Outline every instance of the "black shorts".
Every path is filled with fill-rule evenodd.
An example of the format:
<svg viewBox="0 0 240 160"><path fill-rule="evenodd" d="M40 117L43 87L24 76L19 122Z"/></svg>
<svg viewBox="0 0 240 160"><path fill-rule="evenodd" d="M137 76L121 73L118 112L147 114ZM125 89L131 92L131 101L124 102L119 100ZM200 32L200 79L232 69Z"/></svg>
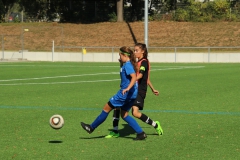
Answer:
<svg viewBox="0 0 240 160"><path fill-rule="evenodd" d="M137 97L134 102L133 105L133 106L137 106L139 109L139 110L143 110L144 104L144 100L146 96L146 93L138 93Z"/></svg>

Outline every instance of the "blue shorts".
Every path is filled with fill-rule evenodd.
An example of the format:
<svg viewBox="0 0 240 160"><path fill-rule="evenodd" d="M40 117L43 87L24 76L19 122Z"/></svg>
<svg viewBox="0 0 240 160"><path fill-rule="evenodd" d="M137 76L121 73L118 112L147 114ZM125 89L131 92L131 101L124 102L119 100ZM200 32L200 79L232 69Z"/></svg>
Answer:
<svg viewBox="0 0 240 160"><path fill-rule="evenodd" d="M137 97L137 90L134 92L128 92L123 95L122 92L122 90L120 90L112 97L111 97L109 101L112 104L109 106L116 108L120 108L126 111L129 111L133 105L134 102L136 97Z"/></svg>

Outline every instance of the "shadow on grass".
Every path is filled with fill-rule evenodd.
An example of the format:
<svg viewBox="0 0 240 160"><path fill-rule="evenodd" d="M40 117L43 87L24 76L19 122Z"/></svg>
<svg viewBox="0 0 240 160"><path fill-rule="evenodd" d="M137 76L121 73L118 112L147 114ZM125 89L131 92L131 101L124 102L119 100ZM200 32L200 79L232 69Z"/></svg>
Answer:
<svg viewBox="0 0 240 160"><path fill-rule="evenodd" d="M118 130L120 134L120 137L118 138L125 138L132 139L134 138L129 135L133 134L137 134L136 133L128 124L122 124L123 128ZM105 138L105 136L98 136L94 137L81 137L78 139L92 139ZM146 134L149 135L159 135L156 133L152 133L154 134ZM109 129L109 131L112 131L112 129ZM143 127L141 128L145 128L147 127ZM107 133L106 134L107 136Z"/></svg>
<svg viewBox="0 0 240 160"><path fill-rule="evenodd" d="M129 137L129 135L134 134L135 134L135 131L127 124L122 124L123 126L123 128L119 130L120 136L119 138L128 138L132 139L134 137ZM92 139L105 138L105 136L99 136L95 137L81 137L78 139ZM109 131L111 131L110 128ZM108 134L107 132L106 135Z"/></svg>
<svg viewBox="0 0 240 160"><path fill-rule="evenodd" d="M49 143L62 143L62 141L56 140L53 140L49 141Z"/></svg>
<svg viewBox="0 0 240 160"><path fill-rule="evenodd" d="M128 136L132 134L136 134L136 132L127 124L122 124L123 126L123 128L119 130L120 136L121 137L128 138L125 136ZM150 133L152 134L145 133L148 135L159 135L156 133ZM140 127L143 128L150 128L148 127Z"/></svg>
<svg viewBox="0 0 240 160"><path fill-rule="evenodd" d="M81 137L78 139L93 139L104 138L106 136L99 136L95 137Z"/></svg>
<svg viewBox="0 0 240 160"><path fill-rule="evenodd" d="M124 137L128 136L132 134L135 134L135 131L127 124L122 124L123 128L121 129L119 129L120 137Z"/></svg>
<svg viewBox="0 0 240 160"><path fill-rule="evenodd" d="M126 22L128 26L130 32L133 39L135 45L137 42L137 40L131 27L129 23L127 22Z"/></svg>

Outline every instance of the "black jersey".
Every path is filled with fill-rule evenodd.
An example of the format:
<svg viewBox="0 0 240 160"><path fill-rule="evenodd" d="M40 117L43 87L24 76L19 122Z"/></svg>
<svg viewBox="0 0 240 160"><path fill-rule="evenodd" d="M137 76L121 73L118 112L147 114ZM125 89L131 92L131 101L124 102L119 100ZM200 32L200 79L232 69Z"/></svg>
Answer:
<svg viewBox="0 0 240 160"><path fill-rule="evenodd" d="M141 73L143 75L141 79L138 80L138 92L141 93L145 93L146 95L148 85L149 73L150 69L150 65L148 60L144 58L143 58L139 60L138 61L138 72L137 74Z"/></svg>

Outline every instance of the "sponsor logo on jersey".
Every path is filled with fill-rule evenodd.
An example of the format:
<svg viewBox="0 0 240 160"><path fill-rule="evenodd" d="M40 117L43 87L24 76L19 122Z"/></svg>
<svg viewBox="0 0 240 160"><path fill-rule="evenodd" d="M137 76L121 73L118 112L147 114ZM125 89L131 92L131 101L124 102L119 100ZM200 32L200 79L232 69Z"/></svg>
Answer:
<svg viewBox="0 0 240 160"><path fill-rule="evenodd" d="M142 67L141 65L140 70L145 71L145 67L143 65Z"/></svg>

